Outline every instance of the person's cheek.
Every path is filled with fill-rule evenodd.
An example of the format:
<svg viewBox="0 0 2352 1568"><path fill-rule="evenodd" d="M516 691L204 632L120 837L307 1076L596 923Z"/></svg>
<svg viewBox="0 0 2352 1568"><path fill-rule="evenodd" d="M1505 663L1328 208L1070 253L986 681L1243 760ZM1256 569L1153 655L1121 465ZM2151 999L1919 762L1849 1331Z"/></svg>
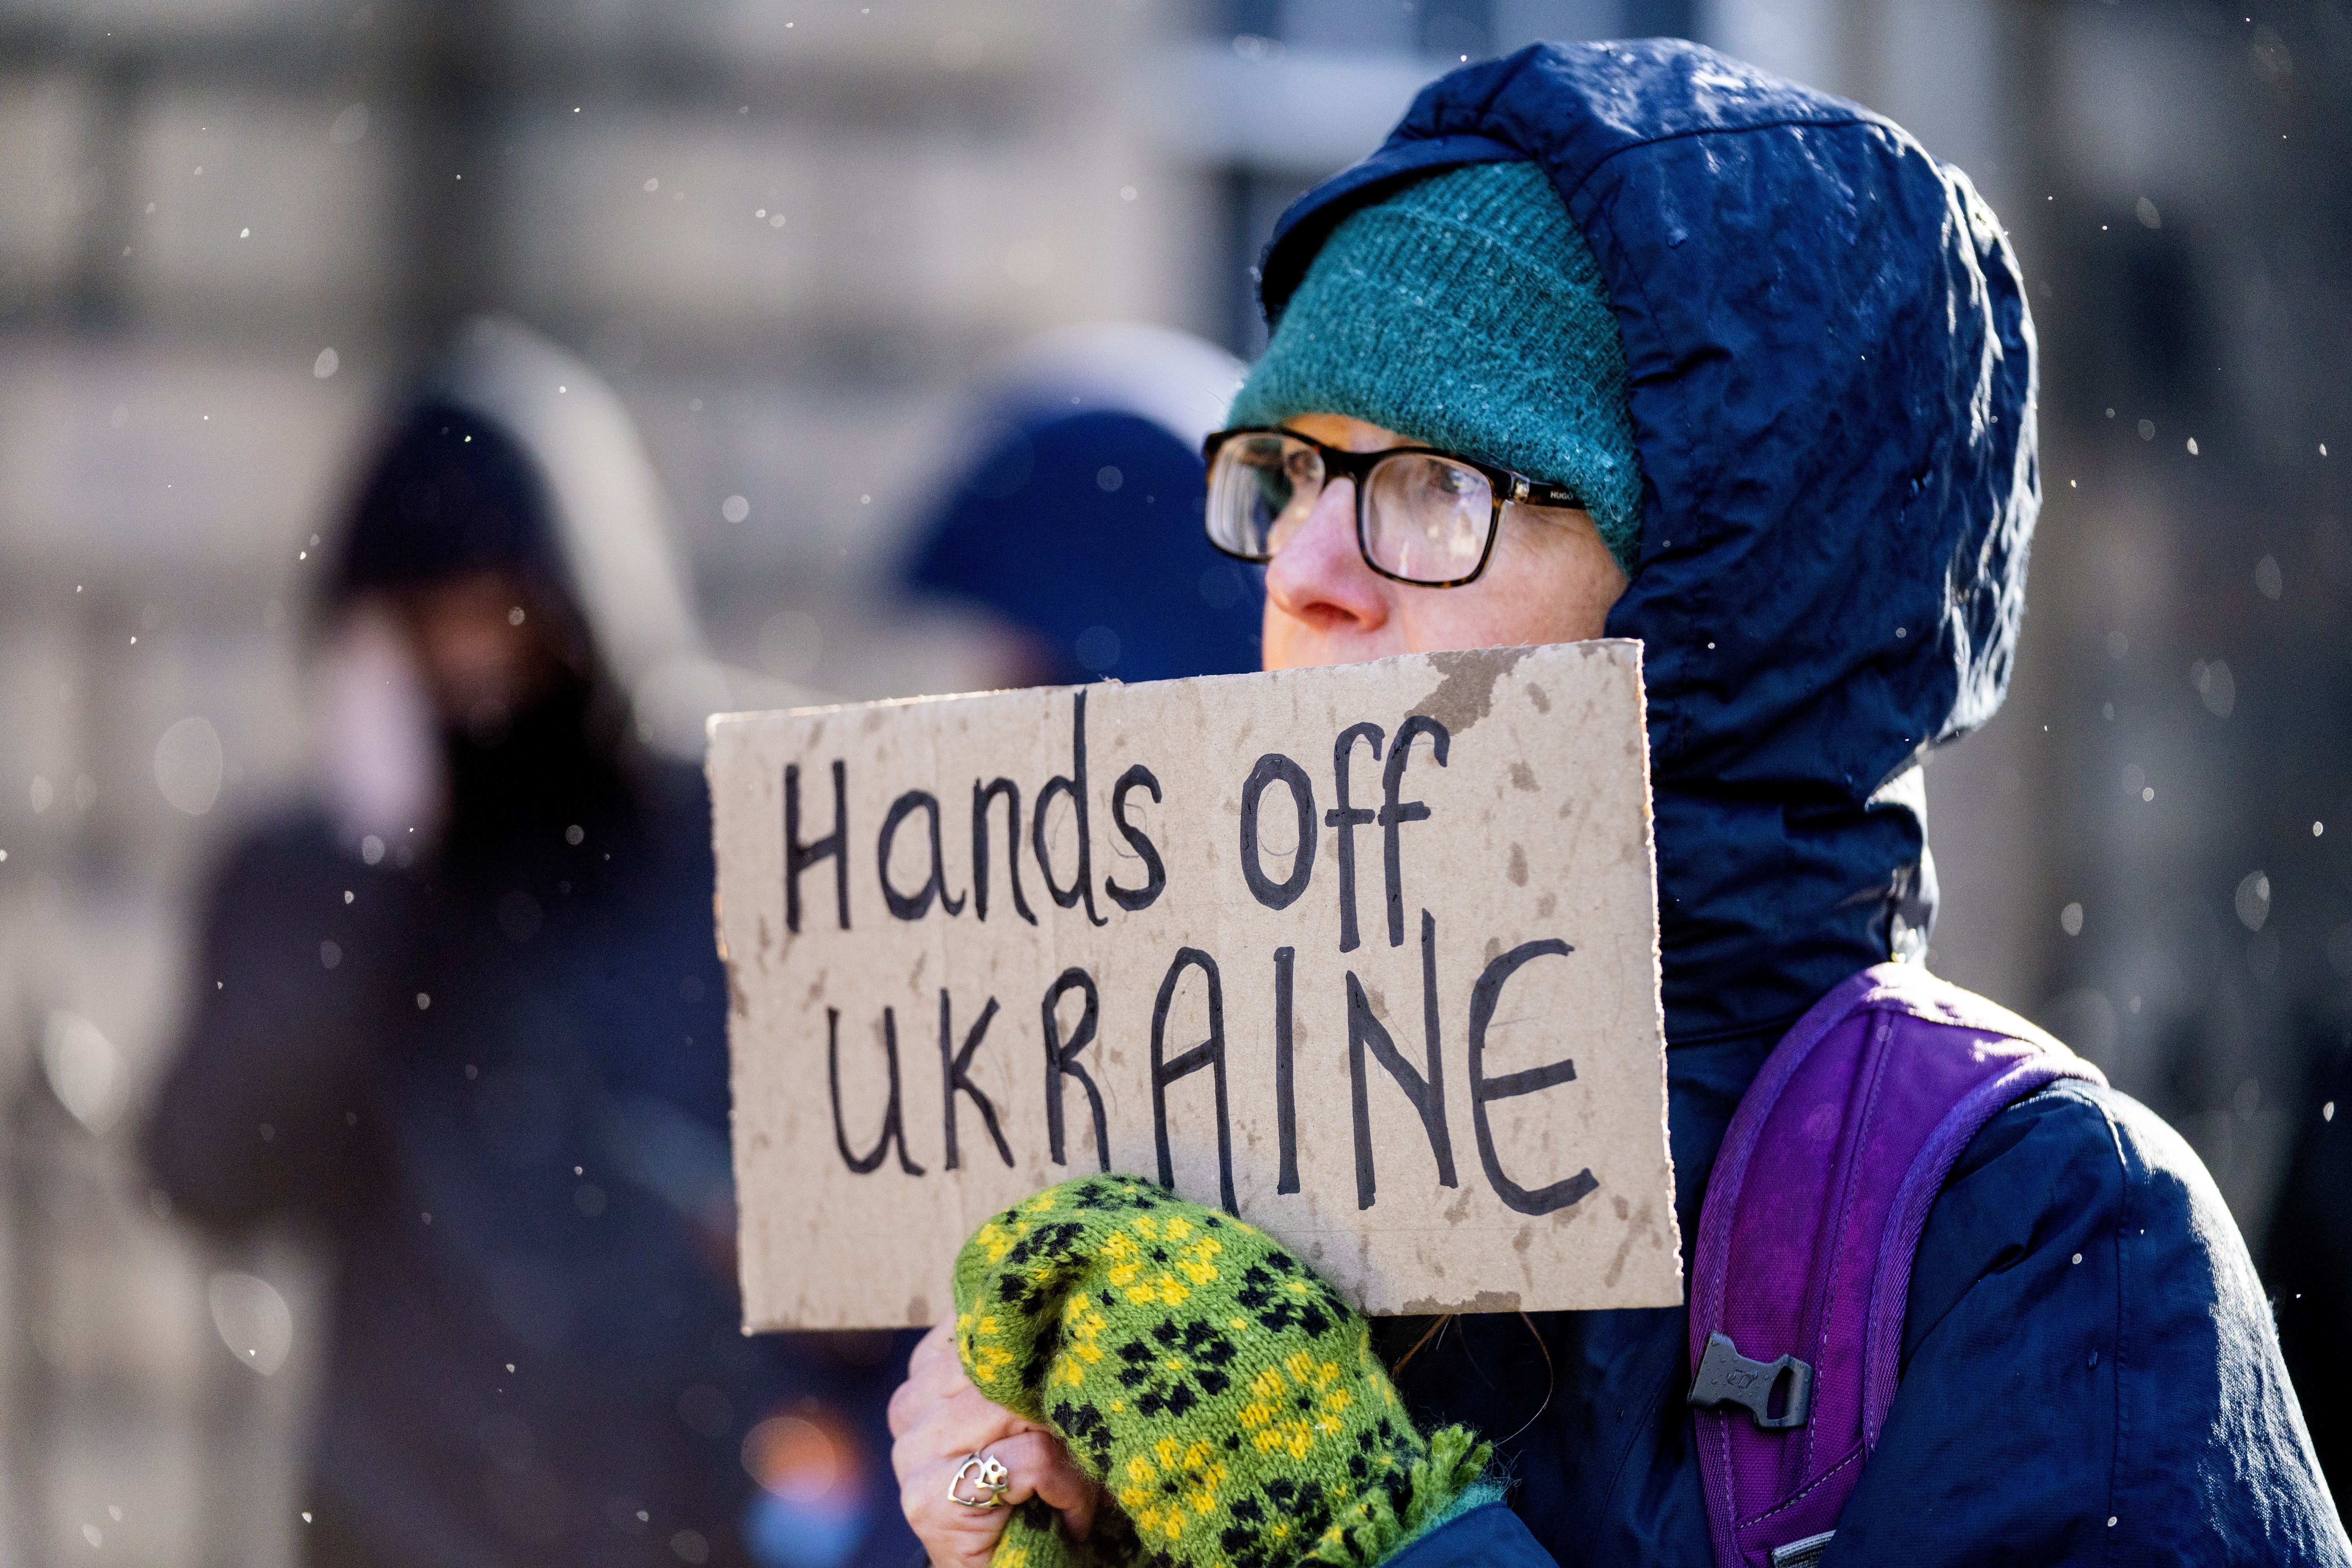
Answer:
<svg viewBox="0 0 2352 1568"><path fill-rule="evenodd" d="M1576 514L1522 519L1522 526L1504 536L1511 547L1505 581L1514 599L1513 616L1519 635L1514 640L1529 643L1553 643L1601 637L1607 605L1615 596L1612 580L1622 581L1588 521Z"/></svg>
<svg viewBox="0 0 2352 1568"><path fill-rule="evenodd" d="M1527 613L1523 599L1524 586L1498 542L1496 558L1477 580L1457 587L1414 589L1409 594L1413 633L1410 647L1416 652L1448 651L1502 646L1527 640L1520 633Z"/></svg>

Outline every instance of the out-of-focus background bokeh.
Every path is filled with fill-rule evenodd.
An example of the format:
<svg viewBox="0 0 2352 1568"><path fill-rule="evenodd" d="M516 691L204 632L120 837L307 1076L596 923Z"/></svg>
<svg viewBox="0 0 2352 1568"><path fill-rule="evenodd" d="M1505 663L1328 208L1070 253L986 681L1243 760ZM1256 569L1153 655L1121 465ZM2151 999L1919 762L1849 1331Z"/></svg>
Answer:
<svg viewBox="0 0 2352 1568"><path fill-rule="evenodd" d="M2352 1021L2352 16L2337 0L0 0L0 1563L268 1564L293 1558L303 1434L319 1360L318 1265L297 1237L230 1252L193 1240L138 1173L131 1137L180 1026L193 897L229 832L307 787L319 715L298 658L323 549L388 402L467 313L504 310L576 349L618 389L667 484L707 639L725 661L851 698L962 689L987 675L989 628L897 590L916 525L964 452L961 393L995 354L1046 328L1116 318L1186 328L1247 357L1262 347L1248 268L1286 202L1372 146L1430 76L1531 40L1678 33L1858 99L1899 119L1987 193L2023 255L2043 350L2044 505L2017 682L2000 717L1929 768L1942 972L2053 1026L2183 1129L2260 1251L2293 1136L2320 1113L2308 1075Z"/></svg>

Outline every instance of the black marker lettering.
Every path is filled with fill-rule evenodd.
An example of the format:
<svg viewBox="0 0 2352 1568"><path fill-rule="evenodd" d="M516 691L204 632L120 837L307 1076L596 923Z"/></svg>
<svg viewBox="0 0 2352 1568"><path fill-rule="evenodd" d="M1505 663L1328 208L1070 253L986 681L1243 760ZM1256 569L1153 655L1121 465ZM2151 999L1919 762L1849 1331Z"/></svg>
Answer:
<svg viewBox="0 0 2352 1568"><path fill-rule="evenodd" d="M1116 783L1111 799L1116 828L1142 860L1147 878L1141 889L1129 890L1107 878L1104 889L1120 908L1132 913L1149 907L1165 889L1167 879L1163 861L1150 837L1128 820L1124 810L1127 794L1134 788L1147 788L1155 805L1162 800L1162 791L1155 776L1141 763L1130 766Z"/></svg>
<svg viewBox="0 0 2352 1568"><path fill-rule="evenodd" d="M885 1051L887 1067L888 1100L881 1131L872 1151L863 1157L851 1153L843 1117L839 1072L838 1009L827 1007L829 1087L837 1148L847 1167L855 1173L869 1173L878 1167L887 1150L895 1143L898 1163L903 1173L920 1177L925 1170L908 1157L904 1136L894 1010L886 1007L883 1014Z"/></svg>
<svg viewBox="0 0 2352 1568"><path fill-rule="evenodd" d="M890 806L877 840L877 870L886 902L891 915L902 921L918 921L924 916L936 898L948 916L959 915L964 901L947 893L941 841L941 816L937 798L926 791L913 790L903 795ZM890 861L895 835L903 821L919 809L927 815L929 866L927 880L916 895L901 895L890 879Z"/></svg>
<svg viewBox="0 0 2352 1568"><path fill-rule="evenodd" d="M993 1104L968 1076L971 1060L999 1007L992 996L967 1035L960 1050L954 1046L949 991L943 986L940 993L940 1052L942 1072L944 1166L950 1171L960 1167L956 1098L959 1091L969 1096L977 1107L1005 1165L1011 1167L1015 1162L1003 1135Z"/></svg>
<svg viewBox="0 0 2352 1568"><path fill-rule="evenodd" d="M1285 945L1275 952L1275 1058L1279 1168L1277 1194L1289 1194L1300 1191L1297 1164L1294 1082L1294 985L1295 949Z"/></svg>
<svg viewBox="0 0 2352 1568"><path fill-rule="evenodd" d="M1108 1172L1107 1122L1103 1101L1096 1083L1076 1059L1079 1052L1095 1038L1099 1015L1099 998L1096 984L1084 969L1073 967L1065 970L1045 994L1042 1006L1046 1069L1045 1100L1051 1159L1057 1164L1066 1164L1064 1077L1075 1078L1084 1087L1091 1114L1099 1170ZM1063 997L1073 989L1083 992L1083 1010L1067 1043L1061 1040L1057 1007Z"/></svg>
<svg viewBox="0 0 2352 1568"><path fill-rule="evenodd" d="M1171 1084L1205 1066L1213 1069L1222 1205L1228 1213L1238 1214L1232 1173L1221 983L1215 961L1205 952L1190 947L1180 949L1164 978L1155 1003L1150 1039L1151 1087L1159 1182L1172 1190L1173 1177L1166 1109L1166 1090ZM1206 975L1209 1020L1209 1037L1171 1060L1164 1059L1167 1020L1180 977L1188 967L1199 967Z"/></svg>
<svg viewBox="0 0 2352 1568"><path fill-rule="evenodd" d="M1423 913L1423 954L1426 1076L1410 1068L1371 1008L1355 973L1346 974L1349 1022L1349 1054L1359 1210L1371 1206L1377 1195L1370 1133L1365 1051L1367 1047L1402 1089L1420 1117L1435 1161L1440 1185L1457 1186L1446 1118L1434 985L1433 921L1425 910Z"/></svg>
<svg viewBox="0 0 2352 1568"><path fill-rule="evenodd" d="M1022 816L1019 786L1011 779L1001 777L984 785L975 779L972 795L972 847L973 888L971 898L977 920L983 921L987 919L990 879L986 817L990 803L1002 795L1007 802L1007 875L1015 910L1027 923L1036 925L1036 917L1027 904L1021 887L1018 865Z"/></svg>
<svg viewBox="0 0 2352 1568"><path fill-rule="evenodd" d="M1240 801L1240 858L1243 875L1254 897L1265 907L1280 910L1297 900L1305 891L1311 878L1318 837L1311 783L1298 764L1282 753L1267 753L1259 757L1245 783ZM1291 793L1297 826L1295 857L1287 878L1278 885L1266 877L1261 861L1258 821L1261 796L1269 785L1279 780Z"/></svg>
<svg viewBox="0 0 2352 1568"><path fill-rule="evenodd" d="M1325 824L1339 829L1337 842L1339 885L1340 952L1351 952L1360 945L1356 907L1356 866L1353 839L1354 828L1373 823L1376 815L1371 808L1351 806L1349 797L1349 763L1354 745L1359 739L1369 740L1372 760L1378 762L1381 758L1384 731L1376 724L1362 721L1341 731L1332 751L1336 805L1325 815Z"/></svg>
<svg viewBox="0 0 2352 1568"><path fill-rule="evenodd" d="M785 850L788 930L797 933L802 928L801 873L817 862L830 857L835 860L839 929L850 930L846 844L845 764L839 759L830 763L835 812L832 833L809 844L801 840L800 767L790 763L785 770Z"/></svg>
<svg viewBox="0 0 2352 1568"><path fill-rule="evenodd" d="M1034 801L1032 832L1032 851L1048 891L1057 907L1068 909L1083 901L1089 922L1099 927L1108 921L1096 912L1090 869L1089 807L1086 731L1086 692L1082 689L1074 694L1074 764L1072 775L1050 778ZM1066 889L1055 881L1047 843L1046 829L1049 808L1055 795L1066 794L1074 804L1077 841L1077 868L1076 879Z"/></svg>
<svg viewBox="0 0 2352 1568"><path fill-rule="evenodd" d="M1486 1106L1493 1100L1527 1095L1575 1079L1574 1062L1567 1059L1490 1079L1485 1074L1483 1058L1486 1035L1505 984L1518 969L1539 955L1567 955L1574 951L1564 940L1548 939L1525 943L1498 956L1485 968L1474 989L1468 1025L1466 1057L1475 1135L1484 1173L1502 1201L1517 1212L1537 1216L1572 1205L1598 1187L1589 1167L1570 1177L1531 1192L1510 1181L1504 1173L1495 1149Z"/></svg>
<svg viewBox="0 0 2352 1568"><path fill-rule="evenodd" d="M1384 861L1388 925L1391 948L1402 945L1403 929L1399 829L1402 822L1426 820L1431 814L1427 805L1418 802L1400 803L1398 797L1412 740L1419 733L1429 733L1433 739L1433 757L1441 767L1447 765L1450 734L1442 723L1423 714L1409 717L1398 731L1387 760L1383 779L1384 804L1377 819L1384 831Z"/></svg>

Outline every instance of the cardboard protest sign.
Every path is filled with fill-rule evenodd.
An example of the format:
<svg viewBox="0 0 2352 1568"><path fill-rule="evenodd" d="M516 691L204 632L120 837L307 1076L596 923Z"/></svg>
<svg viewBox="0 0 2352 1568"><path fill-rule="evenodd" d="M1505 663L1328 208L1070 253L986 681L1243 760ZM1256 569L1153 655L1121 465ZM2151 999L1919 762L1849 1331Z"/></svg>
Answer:
<svg viewBox="0 0 2352 1568"><path fill-rule="evenodd" d="M1401 658L1343 668L881 703L713 720L709 762L719 859L719 941L729 966L742 1283L748 1324L760 1329L927 1325L950 1310L949 1265L978 1223L1041 1186L1104 1169L1156 1180L1266 1229L1371 1312L1663 1306L1682 1299L1671 1187L1639 645L1610 641Z"/></svg>

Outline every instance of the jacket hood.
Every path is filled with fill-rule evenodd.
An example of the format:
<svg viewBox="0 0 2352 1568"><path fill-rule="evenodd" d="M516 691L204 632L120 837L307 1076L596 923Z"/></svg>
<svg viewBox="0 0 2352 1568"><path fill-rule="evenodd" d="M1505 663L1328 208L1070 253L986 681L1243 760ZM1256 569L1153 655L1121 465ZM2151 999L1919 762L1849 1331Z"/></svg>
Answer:
<svg viewBox="0 0 2352 1568"><path fill-rule="evenodd" d="M714 659L708 649L677 552L672 508L634 422L613 387L576 355L509 318L482 317L467 321L418 388L383 465L403 456L403 447L437 432L444 420L420 421L427 414L453 416L464 431L486 427L493 457L450 465L452 479L470 487L465 536L440 537L414 519L402 518L400 537L365 537L371 521L363 497L353 555L399 556L374 563L376 574L408 575L465 562L471 554L536 566L566 593L593 644L599 664L627 706L639 738L672 758L699 759L707 717L730 709L795 706L819 696Z"/></svg>
<svg viewBox="0 0 2352 1568"><path fill-rule="evenodd" d="M1244 368L1228 353L1188 334L1139 323L1106 322L1063 329L1027 342L992 368L969 400L962 461L923 524L906 577L909 586L982 606L1028 634L1034 681L1069 683L1108 676L1130 682L1257 669L1261 596L1257 574L1217 553L1201 528L1204 437L1219 425Z"/></svg>
<svg viewBox="0 0 2352 1568"><path fill-rule="evenodd" d="M1451 73L1427 88L1378 153L1306 195L1283 216L1261 268L1267 319L1276 321L1322 240L1344 216L1427 174L1467 163L1527 158L1548 174L1598 258L1628 356L1631 414L1644 486L1638 556L1606 631L1644 643L1667 1035L1678 1044L1785 1024L1845 976L1885 958L1922 956L1936 900L1918 763L1926 748L1982 724L2002 700L2013 660L2032 527L2039 506L2035 341L2015 255L1970 182L1885 118L1676 39L1535 47Z"/></svg>

